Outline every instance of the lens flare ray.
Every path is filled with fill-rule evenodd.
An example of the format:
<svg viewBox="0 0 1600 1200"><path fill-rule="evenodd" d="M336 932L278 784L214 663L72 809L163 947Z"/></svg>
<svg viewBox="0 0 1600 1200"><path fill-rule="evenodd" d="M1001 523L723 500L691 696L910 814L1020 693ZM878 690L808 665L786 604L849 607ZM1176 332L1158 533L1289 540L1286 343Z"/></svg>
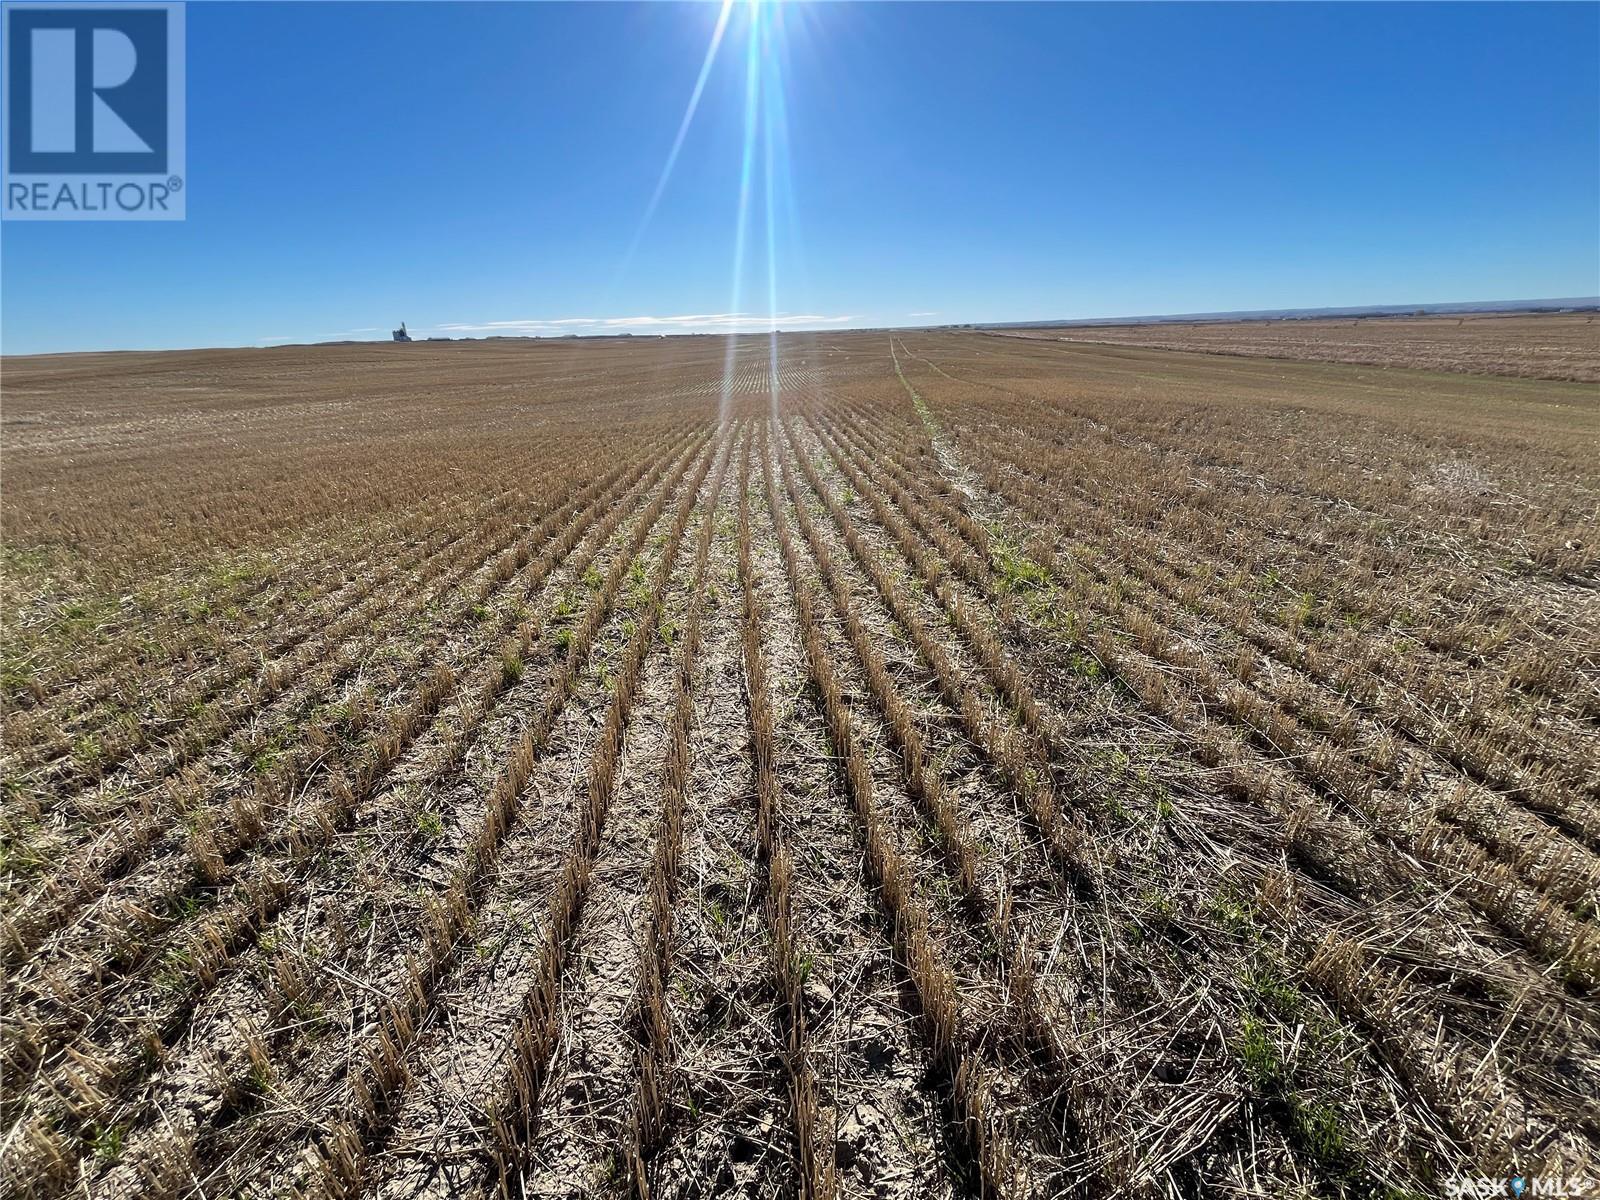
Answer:
<svg viewBox="0 0 1600 1200"><path fill-rule="evenodd" d="M669 183L688 133L697 112L710 75L718 56L735 4L735 0L723 0L713 33L688 102L656 184L619 270L619 275L627 270L651 222Z"/></svg>
<svg viewBox="0 0 1600 1200"><path fill-rule="evenodd" d="M761 30L765 5L749 4L750 24L746 46L745 83L745 105L729 311L740 312L745 253L748 234L750 199L758 122L758 109L762 88L761 68L762 60ZM731 400L731 391L738 346L738 333L733 331L729 336L725 352L721 396L721 418L726 419Z"/></svg>

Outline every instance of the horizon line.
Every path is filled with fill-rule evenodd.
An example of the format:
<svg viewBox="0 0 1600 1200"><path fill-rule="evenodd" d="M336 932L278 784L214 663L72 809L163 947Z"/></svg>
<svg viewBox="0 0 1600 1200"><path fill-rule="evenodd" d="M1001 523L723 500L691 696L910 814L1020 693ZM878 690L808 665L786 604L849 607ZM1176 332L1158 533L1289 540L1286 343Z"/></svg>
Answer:
<svg viewBox="0 0 1600 1200"><path fill-rule="evenodd" d="M927 329L984 329L1115 326L1125 324L1235 322L1373 316L1516 315L1550 311L1600 309L1600 295L1500 300L1479 300L1221 310L1086 317L831 326L725 332L713 329L637 333L623 330L589 333L510 333L419 337L408 343L499 341L562 341L618 339L645 340L675 338L760 338L801 333L848 333ZM251 342L175 347L119 347L10 353L0 347L0 360L104 354L164 354L216 350L251 350L265 352L323 346L404 344L381 338L339 338L296 341L274 337Z"/></svg>

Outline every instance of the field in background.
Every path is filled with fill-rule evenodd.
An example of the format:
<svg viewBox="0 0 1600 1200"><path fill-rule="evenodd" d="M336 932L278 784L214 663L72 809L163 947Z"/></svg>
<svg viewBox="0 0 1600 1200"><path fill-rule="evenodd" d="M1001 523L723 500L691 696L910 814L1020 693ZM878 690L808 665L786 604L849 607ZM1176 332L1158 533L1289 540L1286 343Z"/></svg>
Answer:
<svg viewBox="0 0 1600 1200"><path fill-rule="evenodd" d="M1155 347L1257 357L1336 362L1569 381L1600 382L1600 327L1593 312L1551 315L1380 317L1233 322L1173 323L1006 331L1005 335L1088 343Z"/></svg>
<svg viewBox="0 0 1600 1200"><path fill-rule="evenodd" d="M741 340L726 386L722 340L513 341L16 358L5 362L3 944L0 1113L5 1195L184 1196L1433 1196L1451 1174L1600 1175L1600 604L1600 400L1592 385L1461 372L1594 371L1593 340L1551 356L1525 324L1471 319L1381 351L1429 370L1242 357L1356 353L1310 324L1181 333L1227 355L1057 341L1062 337L1175 339L1174 329L803 335Z"/></svg>

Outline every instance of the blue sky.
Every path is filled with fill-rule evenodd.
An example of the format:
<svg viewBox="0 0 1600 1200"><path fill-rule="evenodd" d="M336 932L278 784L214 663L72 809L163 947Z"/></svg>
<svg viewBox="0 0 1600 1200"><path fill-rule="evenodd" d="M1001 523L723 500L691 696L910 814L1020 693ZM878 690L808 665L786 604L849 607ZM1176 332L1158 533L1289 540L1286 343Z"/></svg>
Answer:
<svg viewBox="0 0 1600 1200"><path fill-rule="evenodd" d="M647 226L640 228L718 21L719 5L301 5L191 3L188 7L188 220L180 223L14 223L0 230L0 340L5 351L230 345L380 336L402 318L422 333L766 328L909 324L1600 294L1600 5L1048 5L792 4L734 9L673 172ZM752 36L757 94L747 126ZM740 194L748 214L739 255Z"/></svg>

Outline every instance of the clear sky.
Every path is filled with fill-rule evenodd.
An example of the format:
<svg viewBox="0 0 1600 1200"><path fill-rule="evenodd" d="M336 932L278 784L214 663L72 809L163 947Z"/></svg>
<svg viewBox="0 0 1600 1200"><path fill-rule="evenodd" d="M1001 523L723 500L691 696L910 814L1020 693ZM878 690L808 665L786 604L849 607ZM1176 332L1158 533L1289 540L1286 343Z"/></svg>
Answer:
<svg viewBox="0 0 1600 1200"><path fill-rule="evenodd" d="M698 329L749 327L860 326L1600 294L1600 4L1269 5L737 4L657 205L643 225L719 21L720 5L189 4L187 220L181 223L6 223L0 231L0 340L5 351L261 344L383 335L403 318L417 333Z"/></svg>

